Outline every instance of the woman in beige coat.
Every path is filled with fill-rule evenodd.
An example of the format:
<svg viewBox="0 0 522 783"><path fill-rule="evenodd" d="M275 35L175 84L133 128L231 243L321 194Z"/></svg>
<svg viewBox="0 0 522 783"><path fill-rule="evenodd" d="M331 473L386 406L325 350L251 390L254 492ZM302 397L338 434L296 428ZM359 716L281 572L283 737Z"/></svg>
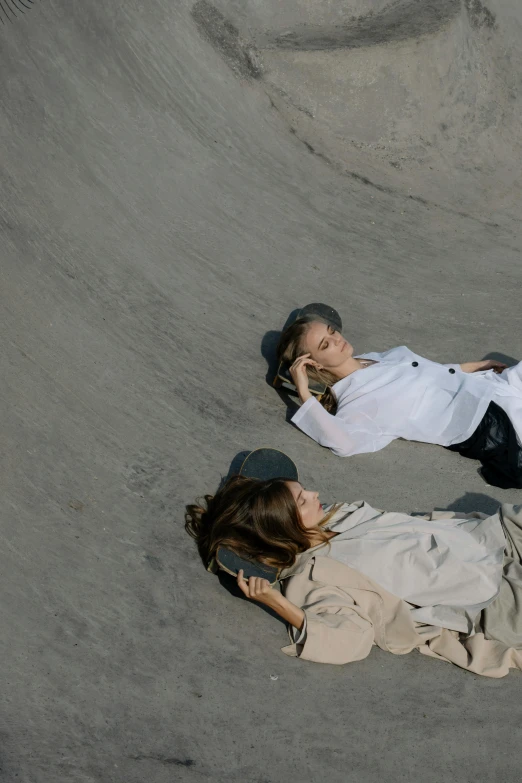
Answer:
<svg viewBox="0 0 522 783"><path fill-rule="evenodd" d="M221 546L251 560L277 568L281 592L264 579L252 577L246 581L242 570L237 575L237 583L246 597L272 608L288 623L291 643L282 650L288 655L321 663L342 664L366 658L374 644L395 654L406 654L416 648L422 653L489 677L504 677L511 668L522 669L522 616L518 609L522 600L522 507L503 505L495 515L438 512L427 517L381 512L362 502L323 507L316 492L304 489L298 482L275 478L265 481L235 476L202 504L187 506L186 531L196 540L202 560L208 567Z"/></svg>

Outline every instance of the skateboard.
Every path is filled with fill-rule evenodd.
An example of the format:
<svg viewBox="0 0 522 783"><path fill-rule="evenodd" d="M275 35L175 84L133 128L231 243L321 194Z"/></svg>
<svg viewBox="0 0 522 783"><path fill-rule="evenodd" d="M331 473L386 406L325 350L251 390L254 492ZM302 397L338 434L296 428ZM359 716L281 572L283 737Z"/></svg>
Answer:
<svg viewBox="0 0 522 783"><path fill-rule="evenodd" d="M342 332L342 321L338 312L333 308L327 305L320 303L311 303L297 311L296 315L286 323L285 329L298 319L305 318L310 321L316 320L318 317L328 323L337 331ZM288 364L280 362L273 384L275 388L284 388L294 394L297 394L296 388L291 377ZM311 393L318 397L325 393L327 387L325 385L315 381L309 381L309 389Z"/></svg>
<svg viewBox="0 0 522 783"><path fill-rule="evenodd" d="M297 468L292 459L282 452L271 448L261 448L251 452L244 461L238 475L261 480L267 480L273 478L284 478L290 481L298 481L298 473ZM275 584L278 580L279 572L278 568L270 566L243 558L230 550L220 547L217 551L214 561L210 566L208 570L214 571L218 568L235 577L242 568L245 579L252 577L257 577L268 580L271 585Z"/></svg>

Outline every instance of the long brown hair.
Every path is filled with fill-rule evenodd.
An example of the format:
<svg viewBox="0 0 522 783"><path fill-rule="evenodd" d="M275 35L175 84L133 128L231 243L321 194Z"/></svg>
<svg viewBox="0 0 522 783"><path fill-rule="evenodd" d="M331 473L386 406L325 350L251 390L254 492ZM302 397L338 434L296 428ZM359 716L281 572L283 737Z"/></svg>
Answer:
<svg viewBox="0 0 522 783"><path fill-rule="evenodd" d="M317 321L328 324L325 320L316 316L306 316L296 320L283 331L279 340L277 351L278 361L292 365L298 357L305 353L304 339L312 323ZM307 373L309 379L320 383L327 387L325 392L319 397L319 401L327 411L335 415L337 408L337 400L331 387L339 380L333 374L326 370L321 370L308 366Z"/></svg>
<svg viewBox="0 0 522 783"><path fill-rule="evenodd" d="M303 526L295 500L285 478L276 478L265 481L233 475L214 495L206 495L199 503L186 505L185 530L196 542L203 563L207 566L221 546L231 550L245 558L281 568L292 566L298 554L312 547L311 532ZM318 537L324 536L324 544L329 540L324 531L314 529L314 547ZM322 525L333 515L335 508L321 521Z"/></svg>

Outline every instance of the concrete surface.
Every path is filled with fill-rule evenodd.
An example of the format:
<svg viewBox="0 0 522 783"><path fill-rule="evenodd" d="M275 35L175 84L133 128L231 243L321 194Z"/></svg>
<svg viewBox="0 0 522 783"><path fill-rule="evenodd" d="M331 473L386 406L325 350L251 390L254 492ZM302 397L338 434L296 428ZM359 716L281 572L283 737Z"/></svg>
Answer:
<svg viewBox="0 0 522 783"><path fill-rule="evenodd" d="M491 510L501 499L522 502L522 493L486 487L473 464L435 447L396 442L378 454L339 460L285 422L286 405L264 380L275 333L293 307L314 300L328 301L342 312L349 336L360 351L404 344L436 360L464 361L492 354L520 358L521 11L518 0L399 2L285 0L147 1L45 0L1 27L0 89L2 280L1 286L3 442L1 578L1 780L37 783L216 781L361 783L519 780L522 682L517 672L501 682L482 679L417 654L399 658L374 649L368 660L342 668L289 660L278 650L286 641L284 626L258 607L236 597L202 567L182 526L184 504L215 487L238 452L265 444L284 449L299 463L306 484L320 490L324 500L365 498L378 507L406 510L452 507Z"/></svg>

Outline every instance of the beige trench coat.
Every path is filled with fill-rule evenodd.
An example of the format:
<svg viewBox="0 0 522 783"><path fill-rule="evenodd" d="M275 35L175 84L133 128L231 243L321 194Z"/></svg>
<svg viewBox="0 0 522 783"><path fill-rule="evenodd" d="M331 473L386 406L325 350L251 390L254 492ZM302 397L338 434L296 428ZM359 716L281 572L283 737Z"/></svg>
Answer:
<svg viewBox="0 0 522 783"><path fill-rule="evenodd" d="M303 609L306 615L307 631L304 644L293 643L283 648L285 654L312 661L334 664L343 664L363 659L369 654L374 644L395 654L406 654L416 648L423 654L453 663L476 674L499 678L507 675L510 668L522 669L522 651L485 637L478 625L474 636L464 636L455 631L415 623L411 618L409 605L357 571L329 557L327 548L315 549L301 554L294 565L282 574L282 590L288 599Z"/></svg>

